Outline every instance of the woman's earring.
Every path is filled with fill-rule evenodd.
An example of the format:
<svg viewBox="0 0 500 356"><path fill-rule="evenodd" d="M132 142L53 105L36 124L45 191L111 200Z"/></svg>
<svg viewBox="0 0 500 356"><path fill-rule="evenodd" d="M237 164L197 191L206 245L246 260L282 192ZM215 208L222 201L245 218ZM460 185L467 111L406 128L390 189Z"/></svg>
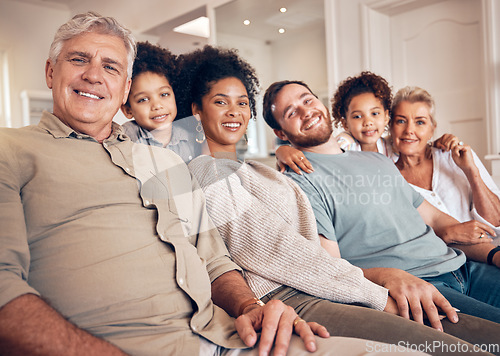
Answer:
<svg viewBox="0 0 500 356"><path fill-rule="evenodd" d="M201 121L198 121L198 123L196 127L197 134L195 139L197 143L202 144L205 140L205 136L202 124L201 125Z"/></svg>
<svg viewBox="0 0 500 356"><path fill-rule="evenodd" d="M248 140L247 133L245 130L245 133L243 137L245 141L246 144L248 144Z"/></svg>

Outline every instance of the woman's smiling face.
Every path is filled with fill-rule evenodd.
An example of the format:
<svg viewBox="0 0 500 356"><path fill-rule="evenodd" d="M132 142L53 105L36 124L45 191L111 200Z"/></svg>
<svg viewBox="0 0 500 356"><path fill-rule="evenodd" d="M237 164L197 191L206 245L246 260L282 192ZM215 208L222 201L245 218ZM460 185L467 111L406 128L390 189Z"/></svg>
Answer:
<svg viewBox="0 0 500 356"><path fill-rule="evenodd" d="M251 114L248 94L245 87L241 81L234 77L225 78L213 83L209 92L202 97L202 107L193 106L193 114L199 114L209 147L212 153L220 151L227 152L236 152L236 143L242 138L246 131Z"/></svg>
<svg viewBox="0 0 500 356"><path fill-rule="evenodd" d="M403 155L412 155L425 153L427 142L432 139L435 127L432 123L429 106L423 102L416 102L412 103L408 101L402 101L394 108L393 115L393 121L391 127L391 133L395 148Z"/></svg>

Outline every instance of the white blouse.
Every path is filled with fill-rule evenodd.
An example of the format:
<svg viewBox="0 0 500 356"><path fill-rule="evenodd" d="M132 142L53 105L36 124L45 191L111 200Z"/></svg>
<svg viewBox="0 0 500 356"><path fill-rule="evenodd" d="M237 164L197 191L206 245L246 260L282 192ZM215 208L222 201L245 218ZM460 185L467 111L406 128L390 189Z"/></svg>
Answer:
<svg viewBox="0 0 500 356"><path fill-rule="evenodd" d="M494 242L497 246L500 242L500 227L495 227L479 215L476 210L473 203L472 190L466 176L453 160L451 151L444 152L436 148L432 148L433 164L432 190L427 190L417 186L409 184L418 192L430 203L440 210L456 219L460 222L466 222L474 219L493 227L498 237ZM486 169L477 156L472 150L473 158L482 179L488 188L496 195L500 197L500 191Z"/></svg>

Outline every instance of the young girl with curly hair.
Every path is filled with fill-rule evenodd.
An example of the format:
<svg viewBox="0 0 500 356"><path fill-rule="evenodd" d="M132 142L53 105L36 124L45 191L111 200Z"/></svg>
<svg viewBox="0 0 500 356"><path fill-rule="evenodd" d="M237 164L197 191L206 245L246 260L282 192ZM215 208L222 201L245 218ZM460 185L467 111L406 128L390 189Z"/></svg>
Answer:
<svg viewBox="0 0 500 356"><path fill-rule="evenodd" d="M332 100L332 110L333 122L336 127L343 128L345 131L338 135L337 139L342 149L346 150L367 151L378 152L390 157L392 153L390 146L382 136L385 132L390 118L389 114L392 100L391 90L386 80L380 76L370 72L366 71L357 76L348 78L341 83L336 92Z"/></svg>

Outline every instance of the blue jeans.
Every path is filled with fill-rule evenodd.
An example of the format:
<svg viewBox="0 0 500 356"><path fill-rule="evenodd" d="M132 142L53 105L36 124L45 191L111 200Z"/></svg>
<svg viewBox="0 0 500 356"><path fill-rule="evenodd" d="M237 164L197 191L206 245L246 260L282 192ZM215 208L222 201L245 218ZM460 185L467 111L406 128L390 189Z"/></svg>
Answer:
<svg viewBox="0 0 500 356"><path fill-rule="evenodd" d="M472 261L468 261L458 270L435 277L427 278L422 278L435 286L454 307L459 309L463 313L500 323L500 268L482 263Z"/></svg>

